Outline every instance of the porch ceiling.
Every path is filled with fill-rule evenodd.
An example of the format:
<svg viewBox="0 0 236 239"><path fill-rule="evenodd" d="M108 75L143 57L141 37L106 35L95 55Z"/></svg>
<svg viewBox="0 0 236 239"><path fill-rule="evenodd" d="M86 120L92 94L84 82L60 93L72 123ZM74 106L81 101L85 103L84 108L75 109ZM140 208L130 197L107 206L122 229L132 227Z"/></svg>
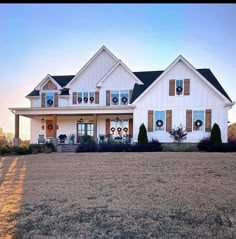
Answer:
<svg viewBox="0 0 236 239"><path fill-rule="evenodd" d="M102 115L106 115L119 114L117 115L126 114L133 114L133 110L134 109L129 106L122 106L116 107L112 106L100 107L102 106L98 106L94 107L75 107L45 108L31 108L27 107L23 108L9 108L10 111L15 114L31 118L43 116L50 116L54 115L63 116L86 115L95 115L93 114Z"/></svg>

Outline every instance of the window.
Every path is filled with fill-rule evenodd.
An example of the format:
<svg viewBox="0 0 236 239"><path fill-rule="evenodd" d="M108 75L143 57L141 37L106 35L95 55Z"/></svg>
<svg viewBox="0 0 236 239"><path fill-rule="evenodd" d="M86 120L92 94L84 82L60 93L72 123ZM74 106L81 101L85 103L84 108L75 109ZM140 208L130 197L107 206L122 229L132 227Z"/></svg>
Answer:
<svg viewBox="0 0 236 239"><path fill-rule="evenodd" d="M111 100L110 98L111 105L127 105L129 101L129 95L128 90L123 90L121 91L111 91Z"/></svg>
<svg viewBox="0 0 236 239"><path fill-rule="evenodd" d="M115 120L111 120L110 123L110 128L111 126L110 130L111 134L115 137L119 136L123 137L121 136L126 136L128 133L128 120L121 120L117 121Z"/></svg>
<svg viewBox="0 0 236 239"><path fill-rule="evenodd" d="M46 92L45 95L45 103L46 107L54 107L54 93L52 92Z"/></svg>
<svg viewBox="0 0 236 239"><path fill-rule="evenodd" d="M95 103L95 93L93 92L78 92L77 95L77 102L78 104L85 103L83 104L92 103L90 104Z"/></svg>
<svg viewBox="0 0 236 239"><path fill-rule="evenodd" d="M120 91L120 104L123 105L127 105L128 103L128 91Z"/></svg>
<svg viewBox="0 0 236 239"><path fill-rule="evenodd" d="M83 92L83 101L84 103L88 103L88 99L89 101L88 96L88 92Z"/></svg>
<svg viewBox="0 0 236 239"><path fill-rule="evenodd" d="M166 116L165 115L165 111L155 111L154 118L154 130L157 131L164 131L165 129L165 123L166 119L165 121Z"/></svg>
<svg viewBox="0 0 236 239"><path fill-rule="evenodd" d="M205 126L204 119L204 111L202 110L196 110L198 111L193 111L193 131L204 131Z"/></svg>
<svg viewBox="0 0 236 239"><path fill-rule="evenodd" d="M94 103L95 101L95 96L94 92L90 92L89 95L89 101L90 103Z"/></svg>
<svg viewBox="0 0 236 239"><path fill-rule="evenodd" d="M82 136L87 135L92 136L93 138L94 134L94 124L92 123L77 123L77 143L79 143Z"/></svg>
<svg viewBox="0 0 236 239"><path fill-rule="evenodd" d="M176 80L175 91L175 95L183 95L184 87L184 83L183 82L185 81L181 80Z"/></svg>
<svg viewBox="0 0 236 239"><path fill-rule="evenodd" d="M111 91L111 100L110 103L111 101L111 105L119 105L119 91Z"/></svg>
<svg viewBox="0 0 236 239"><path fill-rule="evenodd" d="M78 98L77 99L79 104L81 104L83 100L82 96L82 92L79 92L78 94Z"/></svg>

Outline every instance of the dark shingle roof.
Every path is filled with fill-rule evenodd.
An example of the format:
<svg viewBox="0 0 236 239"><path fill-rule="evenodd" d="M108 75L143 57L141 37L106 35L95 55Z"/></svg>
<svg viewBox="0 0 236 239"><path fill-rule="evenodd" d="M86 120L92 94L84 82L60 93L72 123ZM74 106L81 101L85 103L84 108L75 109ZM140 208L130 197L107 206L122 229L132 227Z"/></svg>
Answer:
<svg viewBox="0 0 236 239"><path fill-rule="evenodd" d="M73 79L75 75L66 75L62 76L50 76L62 87L66 86L72 79L72 77Z"/></svg>
<svg viewBox="0 0 236 239"><path fill-rule="evenodd" d="M39 90L34 90L27 95L28 96L39 96Z"/></svg>
<svg viewBox="0 0 236 239"><path fill-rule="evenodd" d="M156 77L159 77L163 71L148 71L144 72L133 72L135 76L139 78L144 84L145 85L141 85L135 84L132 95L130 102L131 103L140 95L158 78Z"/></svg>
<svg viewBox="0 0 236 239"><path fill-rule="evenodd" d="M162 71L148 71L144 72L133 72L144 84L145 85L141 85L135 84L133 91L132 97L131 98L130 103L134 102L139 96L164 72ZM195 69L204 77L220 92L228 99L232 102L232 101L223 88L211 71L210 69Z"/></svg>

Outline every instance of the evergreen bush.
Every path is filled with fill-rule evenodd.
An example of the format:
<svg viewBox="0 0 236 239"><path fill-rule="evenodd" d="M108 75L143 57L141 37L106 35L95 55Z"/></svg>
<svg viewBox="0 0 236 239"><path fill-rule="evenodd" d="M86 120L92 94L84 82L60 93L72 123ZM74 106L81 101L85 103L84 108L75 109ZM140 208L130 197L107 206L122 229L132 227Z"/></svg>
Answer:
<svg viewBox="0 0 236 239"><path fill-rule="evenodd" d="M210 135L211 143L214 144L221 144L222 142L221 135L221 131L219 125L216 123L215 122L211 130L211 137Z"/></svg>
<svg viewBox="0 0 236 239"><path fill-rule="evenodd" d="M145 126L144 123L142 123L139 129L138 140L138 144L147 144L148 142L147 131Z"/></svg>

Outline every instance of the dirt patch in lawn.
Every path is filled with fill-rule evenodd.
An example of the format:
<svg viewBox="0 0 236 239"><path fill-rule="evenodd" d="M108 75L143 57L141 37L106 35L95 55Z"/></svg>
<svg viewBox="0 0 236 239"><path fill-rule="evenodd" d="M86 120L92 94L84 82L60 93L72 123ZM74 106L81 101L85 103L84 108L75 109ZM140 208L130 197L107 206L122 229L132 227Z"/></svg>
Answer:
<svg viewBox="0 0 236 239"><path fill-rule="evenodd" d="M22 156L17 159L13 157L8 157L1 159L0 172L1 195L0 216L0 224L5 226L0 228L0 239L7 235L11 238L48 238L110 238L114 239L129 238L182 238L197 238L236 238L236 153L181 153L159 152L155 153L88 153L81 154L69 153L57 153ZM14 210L6 204L17 202ZM11 166L13 171L9 172Z"/></svg>

